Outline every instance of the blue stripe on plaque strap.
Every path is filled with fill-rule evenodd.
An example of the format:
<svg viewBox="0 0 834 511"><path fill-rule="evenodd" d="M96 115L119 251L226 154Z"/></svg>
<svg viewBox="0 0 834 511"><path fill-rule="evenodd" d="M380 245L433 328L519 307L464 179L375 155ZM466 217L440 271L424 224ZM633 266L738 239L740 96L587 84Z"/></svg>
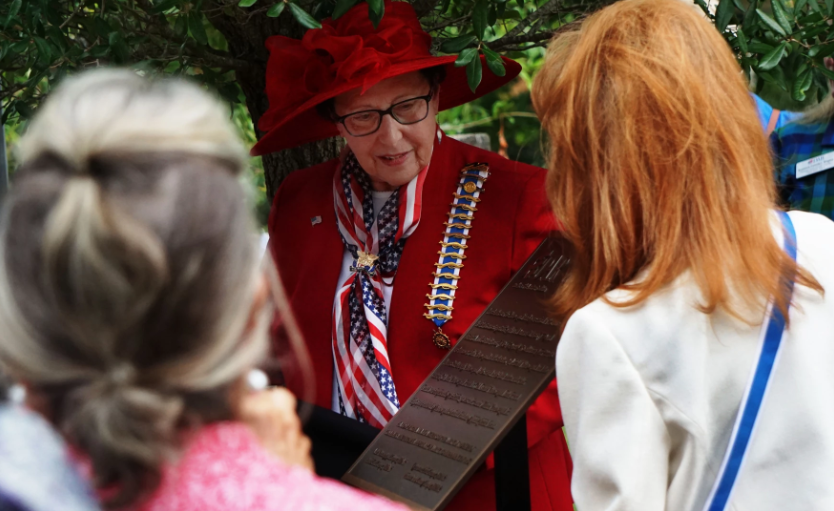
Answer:
<svg viewBox="0 0 834 511"><path fill-rule="evenodd" d="M429 310L424 316L432 321L437 328L433 341L440 348L448 349L452 346L449 339L442 331L442 326L448 321L452 319L453 307L456 292L460 284L460 272L464 265L465 253L473 221L485 182L489 176L489 166L484 163L472 163L462 168L459 184L455 193L448 219L444 224L446 228L439 253L439 261L435 263L434 280L430 285L431 293L426 295L430 302L424 305Z"/></svg>

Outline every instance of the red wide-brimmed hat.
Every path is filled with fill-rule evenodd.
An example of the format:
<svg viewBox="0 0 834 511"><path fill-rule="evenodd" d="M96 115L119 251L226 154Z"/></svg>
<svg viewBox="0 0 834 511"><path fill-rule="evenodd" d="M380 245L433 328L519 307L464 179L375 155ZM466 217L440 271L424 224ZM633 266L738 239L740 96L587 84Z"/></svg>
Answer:
<svg viewBox="0 0 834 511"><path fill-rule="evenodd" d="M321 29L309 29L301 40L280 36L270 37L265 43L271 55L267 64L266 91L270 106L258 122L259 129L266 133L252 150L252 155L261 155L339 135L336 125L320 116L315 109L316 105L352 89L361 88L363 92L386 78L436 66L446 66L446 77L441 86L440 110L461 105L489 93L512 80L521 70L519 63L503 57L507 74L500 77L485 69L481 83L473 93L468 86L465 67L454 67L455 56L434 56L430 53L431 36L422 29L415 12L409 2L385 2L385 14L376 29L370 21L368 3L362 2L336 20L324 19ZM482 67L487 68L482 54Z"/></svg>

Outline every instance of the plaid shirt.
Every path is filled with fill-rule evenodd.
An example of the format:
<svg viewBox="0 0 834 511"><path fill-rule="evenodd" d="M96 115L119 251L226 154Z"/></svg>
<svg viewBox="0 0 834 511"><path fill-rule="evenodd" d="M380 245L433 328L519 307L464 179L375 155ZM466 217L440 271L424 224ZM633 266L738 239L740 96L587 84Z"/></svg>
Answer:
<svg viewBox="0 0 834 511"><path fill-rule="evenodd" d="M800 179L796 179L796 165L811 158L834 151L834 119L827 124L811 124L791 123L775 131L771 137L771 143L774 151L778 185L781 198L788 208L819 213L834 219L834 168L826 169L804 177Z"/></svg>

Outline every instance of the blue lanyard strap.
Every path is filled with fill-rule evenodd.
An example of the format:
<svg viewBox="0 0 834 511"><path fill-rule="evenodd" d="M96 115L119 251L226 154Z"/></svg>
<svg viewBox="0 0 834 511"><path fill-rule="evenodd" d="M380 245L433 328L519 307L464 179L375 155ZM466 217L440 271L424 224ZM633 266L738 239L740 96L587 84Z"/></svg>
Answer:
<svg viewBox="0 0 834 511"><path fill-rule="evenodd" d="M741 405L728 451L705 511L723 511L729 500L756 424L757 416L760 410L781 343L786 322L781 310L771 304L770 319L766 326L763 345L753 376ZM779 216L785 231L784 250L796 262L796 234L793 225L787 213L779 211ZM792 279L787 282L789 308L794 285Z"/></svg>

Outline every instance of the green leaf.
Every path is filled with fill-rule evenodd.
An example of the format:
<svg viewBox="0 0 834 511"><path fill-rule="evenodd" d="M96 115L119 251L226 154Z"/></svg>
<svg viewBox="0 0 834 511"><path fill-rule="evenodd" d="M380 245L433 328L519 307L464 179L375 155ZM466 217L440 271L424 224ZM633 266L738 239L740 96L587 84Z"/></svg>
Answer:
<svg viewBox="0 0 834 511"><path fill-rule="evenodd" d="M834 0L825 0L826 9L829 16L833 14L834 14Z"/></svg>
<svg viewBox="0 0 834 511"><path fill-rule="evenodd" d="M503 14L499 14L499 19L513 19L522 20L522 15L517 10L513 9L506 9Z"/></svg>
<svg viewBox="0 0 834 511"><path fill-rule="evenodd" d="M487 22L488 26L494 26L497 21L498 17L496 4L492 4L489 9L488 14ZM502 5L501 3L497 5Z"/></svg>
<svg viewBox="0 0 834 511"><path fill-rule="evenodd" d="M440 46L440 51L449 54L455 54L460 53L463 49L472 44L476 41L476 37L470 34L468 35L461 36L451 39L445 40Z"/></svg>
<svg viewBox="0 0 834 511"><path fill-rule="evenodd" d="M781 0L773 0L772 3L773 12L777 22L789 36L792 32L792 28L788 20L786 11L783 4Z"/></svg>
<svg viewBox="0 0 834 511"><path fill-rule="evenodd" d="M808 29L804 30L804 40L812 40L817 36L821 34L825 33L831 30L827 24L823 23L818 26ZM812 44L814 44L814 41L808 41Z"/></svg>
<svg viewBox="0 0 834 511"><path fill-rule="evenodd" d="M797 0L794 6L794 14L799 15L804 7L806 6L808 0Z"/></svg>
<svg viewBox="0 0 834 511"><path fill-rule="evenodd" d="M480 58L477 57L472 59L466 67L466 71L468 84L472 92L475 92L482 79L482 63Z"/></svg>
<svg viewBox="0 0 834 511"><path fill-rule="evenodd" d="M504 63L499 54L482 44L482 50L486 60L488 68L497 76L505 77L506 71Z"/></svg>
<svg viewBox="0 0 834 511"><path fill-rule="evenodd" d="M13 0L10 5L10 9L5 21L4 20L3 28L6 29L12 19L16 16L20 9L22 4L22 0Z"/></svg>
<svg viewBox="0 0 834 511"><path fill-rule="evenodd" d="M811 86L813 77L810 71L806 70L797 77L792 90L792 98L797 101L804 101L806 98L806 93Z"/></svg>
<svg viewBox="0 0 834 511"><path fill-rule="evenodd" d="M809 67L807 61L805 61L800 63L800 64L796 69L792 70L791 75L795 77L798 77L802 75L807 71Z"/></svg>
<svg viewBox="0 0 834 511"><path fill-rule="evenodd" d="M775 78L776 82L775 82L783 91L788 92L788 81L786 76L781 66L778 66L771 71L772 76Z"/></svg>
<svg viewBox="0 0 834 511"><path fill-rule="evenodd" d="M26 52L29 48L29 44L25 41L21 41L11 45L10 52L17 54L22 54Z"/></svg>
<svg viewBox="0 0 834 511"><path fill-rule="evenodd" d="M715 25L719 32L724 32L732 17L734 12L734 6L732 0L721 0L716 10L715 21Z"/></svg>
<svg viewBox="0 0 834 511"><path fill-rule="evenodd" d="M384 14L384 0L367 0L369 7L369 16L375 29L378 26Z"/></svg>
<svg viewBox="0 0 834 511"><path fill-rule="evenodd" d="M778 86L783 90L787 92L788 89L786 77L779 66L770 72L757 70L756 73L763 80L759 83L768 82L774 84Z"/></svg>
<svg viewBox="0 0 834 511"><path fill-rule="evenodd" d="M343 15L355 5L359 0L337 0L332 16L332 19L335 20L339 18Z"/></svg>
<svg viewBox="0 0 834 511"><path fill-rule="evenodd" d="M187 35L188 30L187 15L181 15L177 16L174 24L174 30L176 34L182 37Z"/></svg>
<svg viewBox="0 0 834 511"><path fill-rule="evenodd" d="M13 0L10 5L9 14L8 12L8 17L11 18L17 15L22 5L22 0Z"/></svg>
<svg viewBox="0 0 834 511"><path fill-rule="evenodd" d="M191 11L188 16L188 25L190 34L196 41L202 45L208 45L208 40L205 29L202 22L202 14L198 11Z"/></svg>
<svg viewBox="0 0 834 511"><path fill-rule="evenodd" d="M823 75L821 73L817 73L815 68L813 72L814 78L814 86L817 88L818 92L823 91L828 92L829 86L829 82L827 78Z"/></svg>
<svg viewBox="0 0 834 511"><path fill-rule="evenodd" d="M240 0L238 4L239 7L246 8L253 6L259 0Z"/></svg>
<svg viewBox="0 0 834 511"><path fill-rule="evenodd" d="M60 53L63 54L67 52L68 48L66 38L62 32L58 27L53 25L47 28L46 32L49 37L49 42L53 43L57 47L60 49Z"/></svg>
<svg viewBox="0 0 834 511"><path fill-rule="evenodd" d="M32 118L35 113L33 109L28 105L21 101L17 101L15 104L15 109L23 118L28 119Z"/></svg>
<svg viewBox="0 0 834 511"><path fill-rule="evenodd" d="M763 56L759 63L758 68L766 71L772 69L777 66L783 57L787 48L787 43L783 42L767 54Z"/></svg>
<svg viewBox="0 0 834 511"><path fill-rule="evenodd" d="M793 7L795 0L772 0L771 4L778 4L778 7L782 9L784 13L790 16L793 16L794 11Z"/></svg>
<svg viewBox="0 0 834 511"><path fill-rule="evenodd" d="M316 5L315 9L313 10L312 15L316 20L323 20L327 18L331 18L335 5L332 1L321 1L314 5Z"/></svg>
<svg viewBox="0 0 834 511"><path fill-rule="evenodd" d="M302 8L294 3L290 3L289 5L293 16L299 24L308 29L321 28L321 24Z"/></svg>
<svg viewBox="0 0 834 511"><path fill-rule="evenodd" d="M834 54L834 43L829 43L831 44L814 46L809 53L809 56L814 57L822 58L827 57Z"/></svg>
<svg viewBox="0 0 834 511"><path fill-rule="evenodd" d="M473 26L475 33L479 40L483 40L485 35L486 28L488 24L489 6L486 0L477 0L474 6L472 17Z"/></svg>
<svg viewBox="0 0 834 511"><path fill-rule="evenodd" d="M745 56L750 51L748 46L746 34L744 32L742 27L739 27L737 33L737 39L739 43L740 48Z"/></svg>
<svg viewBox="0 0 834 511"><path fill-rule="evenodd" d="M286 5L283 1L279 1L279 2L271 7L267 12L267 16L274 18L279 17L284 10Z"/></svg>
<svg viewBox="0 0 834 511"><path fill-rule="evenodd" d="M49 64L52 60L51 52L47 41L40 37L34 37L34 41L37 48L38 56L38 61L41 65L45 66Z"/></svg>
<svg viewBox="0 0 834 511"><path fill-rule="evenodd" d="M809 4L812 10L822 15L822 11L820 6L817 0L808 0L808 4Z"/></svg>
<svg viewBox="0 0 834 511"><path fill-rule="evenodd" d="M466 66L471 63L472 60L478 56L478 48L465 48L460 54L454 64L457 67L461 67Z"/></svg>
<svg viewBox="0 0 834 511"><path fill-rule="evenodd" d="M819 66L818 68L817 66L817 70L827 77L828 79L833 80L834 80L834 71L832 71L828 69L824 66Z"/></svg>
<svg viewBox="0 0 834 511"><path fill-rule="evenodd" d="M816 23L824 19L823 15L819 12L815 12L797 20L797 23L801 25L805 25L809 24Z"/></svg>
<svg viewBox="0 0 834 511"><path fill-rule="evenodd" d="M152 11L155 15L156 14L162 13L170 9L179 5L180 0L164 0L156 5L155 5Z"/></svg>
<svg viewBox="0 0 834 511"><path fill-rule="evenodd" d="M768 44L753 40L748 43L749 50L754 53L761 54L763 55L768 53L776 47Z"/></svg>
<svg viewBox="0 0 834 511"><path fill-rule="evenodd" d="M109 47L104 44L99 44L88 51L90 57L95 58L102 58L106 56L109 52Z"/></svg>
<svg viewBox="0 0 834 511"><path fill-rule="evenodd" d="M754 33L754 28L757 23L756 10L758 6L758 0L752 0L744 14L742 25L750 34Z"/></svg>
<svg viewBox="0 0 834 511"><path fill-rule="evenodd" d="M129 50L125 42L123 35L119 32L114 31L109 34L108 39L111 52L118 63L122 63L128 60L129 56Z"/></svg>
<svg viewBox="0 0 834 511"><path fill-rule="evenodd" d="M770 29L779 34L783 36L787 36L787 34L783 28L775 21L769 16L760 9L756 9L756 12L759 17Z"/></svg>

